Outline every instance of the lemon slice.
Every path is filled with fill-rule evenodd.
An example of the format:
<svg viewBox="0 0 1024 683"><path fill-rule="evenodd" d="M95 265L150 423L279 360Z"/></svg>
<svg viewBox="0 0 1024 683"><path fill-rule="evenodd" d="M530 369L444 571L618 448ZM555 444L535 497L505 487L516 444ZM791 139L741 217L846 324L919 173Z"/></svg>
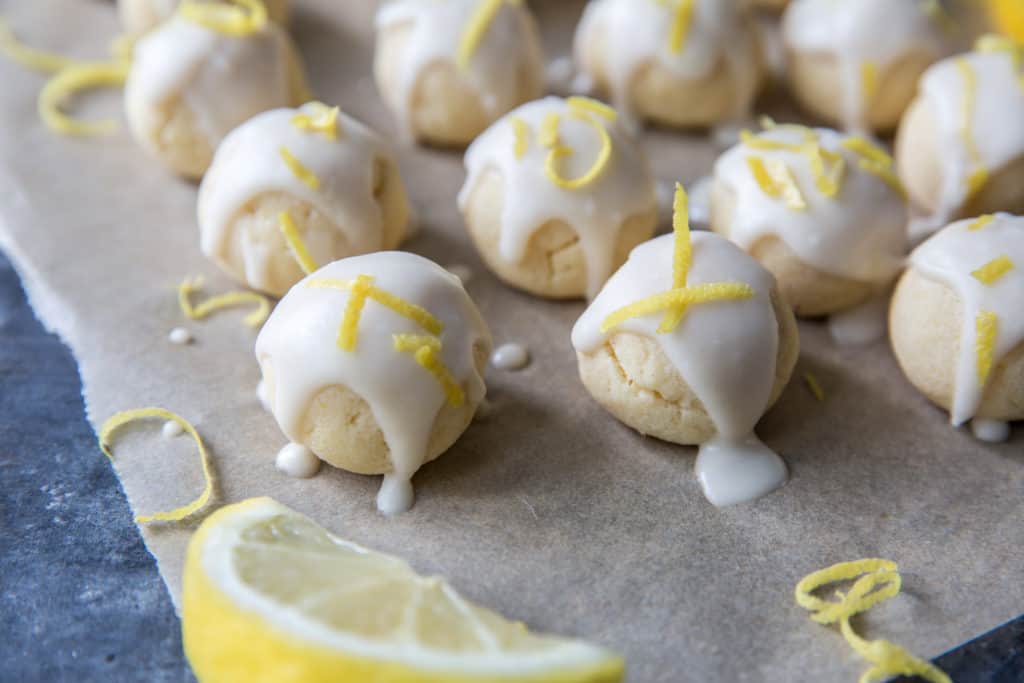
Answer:
<svg viewBox="0 0 1024 683"><path fill-rule="evenodd" d="M200 683L447 682L611 683L622 680L623 660L584 642L530 633L525 627L466 601L440 578L420 577L402 560L367 550L330 534L310 520L268 498L256 498L220 509L203 523L190 542L185 569L182 619L185 651Z"/></svg>

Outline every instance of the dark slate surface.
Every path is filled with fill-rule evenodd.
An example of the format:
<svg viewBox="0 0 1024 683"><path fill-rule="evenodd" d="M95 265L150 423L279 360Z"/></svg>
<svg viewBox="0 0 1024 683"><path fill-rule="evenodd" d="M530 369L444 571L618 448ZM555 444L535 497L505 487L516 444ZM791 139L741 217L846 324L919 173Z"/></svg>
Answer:
<svg viewBox="0 0 1024 683"><path fill-rule="evenodd" d="M152 557L145 550L118 482L85 421L78 374L70 351L55 337L46 333L31 313L10 263L0 252L0 589L0 682L144 681L148 683L194 682L182 653L179 626ZM1023 617L939 658L936 662L959 683L1024 683L1024 621Z"/></svg>

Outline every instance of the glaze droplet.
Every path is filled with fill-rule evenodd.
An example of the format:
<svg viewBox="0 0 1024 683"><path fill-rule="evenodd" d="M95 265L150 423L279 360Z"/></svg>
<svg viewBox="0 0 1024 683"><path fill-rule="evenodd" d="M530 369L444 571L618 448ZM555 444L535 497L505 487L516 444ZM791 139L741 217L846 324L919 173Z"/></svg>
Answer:
<svg viewBox="0 0 1024 683"><path fill-rule="evenodd" d="M321 462L313 452L302 444L290 443L278 452L275 461L275 465L278 470L289 476L302 479L314 477L320 469Z"/></svg>
<svg viewBox="0 0 1024 683"><path fill-rule="evenodd" d="M971 429L974 436L981 441L992 443L999 443L1007 441L1010 435L1010 426L1008 422L996 420L989 420L980 418L976 418L971 421Z"/></svg>
<svg viewBox="0 0 1024 683"><path fill-rule="evenodd" d="M700 446L695 469L705 496L715 506L726 506L751 501L767 494L783 485L789 476L785 463L776 453L765 446L755 437L751 435L742 439L730 439L715 437Z"/></svg>
<svg viewBox="0 0 1024 683"><path fill-rule="evenodd" d="M414 500L413 486L408 478L389 473L384 475L382 484L377 497L377 508L383 515L390 516L400 514L411 508Z"/></svg>
<svg viewBox="0 0 1024 683"><path fill-rule="evenodd" d="M192 342L193 338L189 330L181 327L176 327L169 332L168 339L171 343L178 345L186 345Z"/></svg>
<svg viewBox="0 0 1024 683"><path fill-rule="evenodd" d="M167 420L162 427L162 435L166 438L173 438L181 435L184 431L181 425L175 421L171 420Z"/></svg>
<svg viewBox="0 0 1024 683"><path fill-rule="evenodd" d="M528 350L523 346L517 343L507 343L498 347L493 353L491 359L491 364L495 367L502 370L518 370L522 369L528 365L530 361L530 356Z"/></svg>

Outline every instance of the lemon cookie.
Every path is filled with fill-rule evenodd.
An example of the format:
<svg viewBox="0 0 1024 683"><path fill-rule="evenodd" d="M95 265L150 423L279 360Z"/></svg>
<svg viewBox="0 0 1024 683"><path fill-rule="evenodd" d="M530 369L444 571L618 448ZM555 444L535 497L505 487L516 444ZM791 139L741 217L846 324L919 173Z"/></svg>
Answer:
<svg viewBox="0 0 1024 683"><path fill-rule="evenodd" d="M762 80L756 29L744 3L737 0L591 0L576 31L574 50L578 67L592 78L599 90L608 94L617 108L632 119L647 119L670 126L706 126L747 116Z"/></svg>
<svg viewBox="0 0 1024 683"><path fill-rule="evenodd" d="M588 98L547 98L523 105L493 125L470 146L465 157L468 177L457 199L472 238L487 265L506 283L537 295L552 298L571 298L594 295L608 277L625 259L631 249L653 235L657 222L657 200L652 171L642 147L624 128L615 110Z"/></svg>
<svg viewBox="0 0 1024 683"><path fill-rule="evenodd" d="M787 477L784 462L755 438L753 428L788 383L799 352L799 339L793 313L777 290L773 276L746 252L715 233L690 233L686 218L685 193L677 189L675 235L664 235L637 247L577 322L571 334L582 381L594 398L618 419L642 433L680 444L700 445L696 468L704 492L714 504L723 505L753 499L780 486Z"/></svg>
<svg viewBox="0 0 1024 683"><path fill-rule="evenodd" d="M913 97L916 83L927 67L949 52L948 18L940 14L937 3L918 0L793 0L783 18L783 32L787 55L789 85L796 97L807 110L831 124L853 131L886 131L895 128Z"/></svg>
<svg viewBox="0 0 1024 683"><path fill-rule="evenodd" d="M307 99L305 80L297 54L285 31L268 20L260 2L223 6L185 1L172 18L142 38L136 45L125 89L126 114L132 133L141 146L152 156L179 175L199 179L210 165L216 146L230 130L257 113L278 107L298 105Z"/></svg>
<svg viewBox="0 0 1024 683"><path fill-rule="evenodd" d="M1024 214L1024 47L1002 37L988 36L979 40L974 51L942 61L928 70L922 79L918 95L904 117L896 142L896 157L899 174L915 206L927 215L912 225L914 236L925 236L954 219L999 211Z"/></svg>
<svg viewBox="0 0 1024 683"><path fill-rule="evenodd" d="M543 54L535 21L526 4L520 0L443 0L436 2L417 0L395 0L380 7L376 20L377 32L374 62L374 74L380 92L408 138L444 146L462 146L470 142L491 123L518 105L542 95L545 81Z"/></svg>
<svg viewBox="0 0 1024 683"><path fill-rule="evenodd" d="M340 260L319 269L294 286L277 306L258 336L255 352L262 371L264 396L284 434L333 466L362 474L384 474L384 481L378 497L378 509L390 515L412 505L411 477L422 465L446 451L465 430L486 392L482 376L492 346L488 328L458 278L427 259L405 252L378 252Z"/></svg>
<svg viewBox="0 0 1024 683"><path fill-rule="evenodd" d="M172 16L183 0L118 0L118 11L121 24L125 32L132 34L141 34L151 29ZM283 24L287 22L289 0L262 0L270 20ZM221 2L225 4L233 3L244 6L245 1L233 0L198 0L202 2Z"/></svg>
<svg viewBox="0 0 1024 683"><path fill-rule="evenodd" d="M716 164L712 196L712 229L743 247L775 275L782 294L800 316L838 315L839 321L868 305L878 312L872 325L853 334L855 341L868 342L884 335L884 307L873 300L884 296L902 268L907 246L907 207L889 154L864 138L848 136L830 130L791 125L772 126L758 135L744 131L741 142L722 156Z"/></svg>
<svg viewBox="0 0 1024 683"><path fill-rule="evenodd" d="M199 189L198 218L203 252L241 283L278 297L303 277L303 273L341 258L397 247L405 235L409 209L405 191L392 150L375 132L337 109L318 103L309 103L298 109L277 109L259 114L232 131L219 146Z"/></svg>
<svg viewBox="0 0 1024 683"><path fill-rule="evenodd" d="M1024 234L1024 218L1002 213L959 221L938 232L911 253L910 266L896 288L890 314L890 333L893 349L908 379L931 401L949 411L952 424L961 425L971 420L976 434L985 440L1002 440L1008 436L1008 421L1024 420Z"/></svg>

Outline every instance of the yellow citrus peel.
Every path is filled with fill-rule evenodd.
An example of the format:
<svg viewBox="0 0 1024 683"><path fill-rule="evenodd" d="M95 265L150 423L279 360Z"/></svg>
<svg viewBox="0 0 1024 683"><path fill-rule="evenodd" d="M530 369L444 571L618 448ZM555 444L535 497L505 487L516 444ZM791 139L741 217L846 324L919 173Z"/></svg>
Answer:
<svg viewBox="0 0 1024 683"><path fill-rule="evenodd" d="M293 175L304 184L314 190L320 189L320 180L314 172L304 165L285 147L281 146L279 150L280 157L289 168Z"/></svg>
<svg viewBox="0 0 1024 683"><path fill-rule="evenodd" d="M782 161L749 155L746 162L755 180L764 193L770 197L783 199L789 208L795 210L804 210L808 207L805 199L797 184L789 166Z"/></svg>
<svg viewBox="0 0 1024 683"><path fill-rule="evenodd" d="M999 327L999 320L997 314L991 311L981 311L977 314L975 323L976 331L976 362L978 378L982 386L987 380L993 367L995 358L995 344Z"/></svg>
<svg viewBox="0 0 1024 683"><path fill-rule="evenodd" d="M234 0L224 3L212 3L201 0L183 0L178 7L178 14L184 19L224 35L242 37L261 31L266 25L268 21L267 8L262 0Z"/></svg>
<svg viewBox="0 0 1024 683"><path fill-rule="evenodd" d="M457 407L463 405L465 401L465 395L463 390L453 377L450 371L439 357L442 347L441 339L431 335L395 334L393 340L395 350L401 352L412 353L416 362L432 374L444 390L447 400L450 404Z"/></svg>
<svg viewBox="0 0 1024 683"><path fill-rule="evenodd" d="M567 99L567 106L571 112L595 114L612 122L617 120L618 114L615 109L597 100L588 97L578 96L572 96Z"/></svg>
<svg viewBox="0 0 1024 683"><path fill-rule="evenodd" d="M830 198L836 197L841 187L845 169L845 161L841 155L825 149L821 144L818 134L810 128L796 125L787 125L785 128L802 132L805 139L800 143L790 143L759 137L747 130L741 131L741 142L746 146L756 150L769 151L787 151L804 155L807 159L815 179L815 185L821 194ZM769 119L761 124L768 130L780 128L773 120Z"/></svg>
<svg viewBox="0 0 1024 683"><path fill-rule="evenodd" d="M514 154L516 159L519 160L525 155L529 145L529 126L524 120L518 117L512 117L510 120L513 127L514 141Z"/></svg>
<svg viewBox="0 0 1024 683"><path fill-rule="evenodd" d="M61 69L45 84L38 97L38 113L46 125L51 129L62 134L77 135L93 135L109 133L117 127L117 123L112 120L91 121L87 122L75 120L61 111L61 104L70 96L82 90L100 87L114 87L122 85L126 80L129 66L126 62L78 64Z"/></svg>
<svg viewBox="0 0 1024 683"><path fill-rule="evenodd" d="M1024 44L1019 43L1008 37L992 34L988 34L979 38L974 46L976 50L983 53L1006 53L1012 61L1014 68L1018 73L1018 83L1024 88Z"/></svg>
<svg viewBox="0 0 1024 683"><path fill-rule="evenodd" d="M217 295L209 298L196 306L192 305L190 298L191 294L198 291L202 288L202 277L197 277L192 279L186 279L178 286L178 293L179 305L184 315L190 319L197 320L203 319L215 312L223 309L250 304L256 304L257 308L243 319L246 324L252 327L257 327L263 323L269 315L271 307L268 298L254 292L238 291Z"/></svg>
<svg viewBox="0 0 1024 683"><path fill-rule="evenodd" d="M973 67L966 58L961 57L956 60L956 65L964 82L964 97L962 105L962 121L961 136L969 157L975 168L970 174L967 181L968 189L968 198L974 196L988 180L989 171L984 165L979 148L976 143L973 133L976 103L977 75Z"/></svg>
<svg viewBox="0 0 1024 683"><path fill-rule="evenodd" d="M1007 256L1003 255L987 263L980 268L972 272L971 275L984 284L991 285L1001 279L1005 274L1014 269L1015 265L1013 261Z"/></svg>
<svg viewBox="0 0 1024 683"><path fill-rule="evenodd" d="M871 61L863 61L860 69L861 73L862 93L865 101L870 102L877 93L879 85L879 78L878 65Z"/></svg>
<svg viewBox="0 0 1024 683"><path fill-rule="evenodd" d="M811 619L820 624L826 625L838 622L841 634L854 651L872 665L860 678L860 683L869 683L886 680L897 675L918 676L932 683L952 683L949 676L929 662L916 657L900 646L883 639L869 641L856 634L850 622L851 618L899 594L902 582L896 563L882 559L864 559L857 561L840 563L805 576L795 587L795 600L800 606L811 612ZM854 581L851 589L845 593L837 592L838 601L822 600L811 593L832 583Z"/></svg>
<svg viewBox="0 0 1024 683"><path fill-rule="evenodd" d="M286 241L289 248L303 272L309 274L315 271L318 267L316 262L310 254L306 245L302 239L298 229L290 215L286 212L282 212L278 214L279 227Z"/></svg>
<svg viewBox="0 0 1024 683"><path fill-rule="evenodd" d="M548 112L542 121L539 134L539 143L546 148L552 148L559 145L558 127L560 122L560 115L556 112Z"/></svg>
<svg viewBox="0 0 1024 683"><path fill-rule="evenodd" d="M804 379L807 386L818 402L824 402L825 398L825 393L816 376L809 371L804 373Z"/></svg>
<svg viewBox="0 0 1024 683"><path fill-rule="evenodd" d="M849 137L842 142L843 147L850 150L862 158L857 162L860 169L876 176L905 198L905 190L897 175L893 158L883 149L862 137Z"/></svg>
<svg viewBox="0 0 1024 683"><path fill-rule="evenodd" d="M294 115L291 120L292 125L301 130L320 134L330 140L334 141L338 139L338 120L340 113L340 107L330 107L320 102L309 102L305 106L314 110L312 113L300 112Z"/></svg>
<svg viewBox="0 0 1024 683"><path fill-rule="evenodd" d="M523 0L480 0L469 19L461 37L456 56L456 64L463 69L468 68L472 57L478 48L492 21L501 7L506 1L514 5L520 5Z"/></svg>
<svg viewBox="0 0 1024 683"><path fill-rule="evenodd" d="M79 65L78 61L61 55L35 49L19 41L5 20L0 17L0 51L12 60L28 68L45 72L55 72L68 67Z"/></svg>
<svg viewBox="0 0 1024 683"><path fill-rule="evenodd" d="M981 216L967 226L966 230L971 232L978 231L984 228L995 220L995 216L991 214Z"/></svg>
<svg viewBox="0 0 1024 683"><path fill-rule="evenodd" d="M98 444L107 457L113 460L113 454L111 450L111 437L116 430L129 423L137 420L154 418L175 422L190 435L197 445L201 460L205 487L197 498L185 505L166 512L160 512L134 518L137 523L147 523L157 521L180 521L203 509L210 501L213 491L212 462L202 440L192 424L177 414L159 407L149 407L118 412L105 421L100 430Z"/></svg>
<svg viewBox="0 0 1024 683"><path fill-rule="evenodd" d="M692 260L692 250L687 209L688 204L685 191L680 183L676 183L673 223L675 239L673 261L673 280L671 289L651 296L618 309L606 317L601 328L604 334L631 319L665 311L666 315L657 329L658 334L672 332L678 327L690 306L718 301L748 299L754 295L753 287L745 283L731 282L709 283L692 286L686 284Z"/></svg>
<svg viewBox="0 0 1024 683"><path fill-rule="evenodd" d="M686 39L691 27L694 8L694 0L676 0L673 12L673 17L669 35L669 48L672 53L680 53L685 45Z"/></svg>
<svg viewBox="0 0 1024 683"><path fill-rule="evenodd" d="M561 188L571 190L579 189L588 185L595 181L606 168L610 160L612 152L612 142L609 133L602 124L587 112L577 110L570 113L573 117L583 121L592 127L598 135L600 146L594 163L580 176L576 178L567 178L561 175L557 168L558 159L573 154L574 150L569 146L557 144L558 137L557 130L557 118L553 119L555 123L554 134L547 130L545 135L542 131L542 143L547 147L552 147L547 142L555 142L545 160L545 174L551 182Z"/></svg>

